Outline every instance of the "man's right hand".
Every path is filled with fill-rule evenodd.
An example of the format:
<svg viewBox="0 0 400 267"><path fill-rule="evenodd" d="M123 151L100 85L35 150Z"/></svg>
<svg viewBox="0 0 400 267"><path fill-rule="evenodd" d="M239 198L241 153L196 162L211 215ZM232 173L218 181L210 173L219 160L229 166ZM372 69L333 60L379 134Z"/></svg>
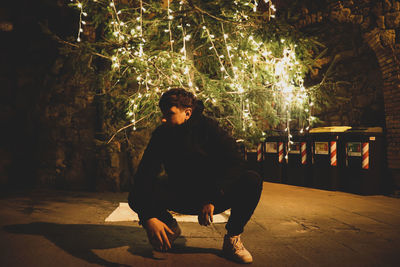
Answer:
<svg viewBox="0 0 400 267"><path fill-rule="evenodd" d="M162 251L166 251L171 248L171 245L168 238L167 233L168 232L173 235L174 233L166 224L156 218L149 218L145 223L145 228L150 242L154 248L159 250Z"/></svg>

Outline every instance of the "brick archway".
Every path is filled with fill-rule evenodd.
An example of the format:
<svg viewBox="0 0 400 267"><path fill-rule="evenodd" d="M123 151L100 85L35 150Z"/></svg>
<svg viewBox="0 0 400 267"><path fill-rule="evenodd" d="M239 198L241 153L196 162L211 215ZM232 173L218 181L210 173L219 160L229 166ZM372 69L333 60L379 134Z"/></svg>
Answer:
<svg viewBox="0 0 400 267"><path fill-rule="evenodd" d="M382 45L380 39L380 30L377 28L363 35L364 39L375 53L382 73L384 102L386 123L387 154L388 166L391 169L400 169L400 63L397 59L394 50L391 49Z"/></svg>
<svg viewBox="0 0 400 267"><path fill-rule="evenodd" d="M384 100L385 121L386 123L387 163L396 187L400 190L400 0L372 1L363 1L364 6L361 9L358 1L349 1L348 6L344 6L341 1L331 2L326 10L317 12L309 15L307 8L303 9L302 14L297 23L297 27L301 28L322 22L349 23L360 27L363 39L376 55L383 81L382 91Z"/></svg>

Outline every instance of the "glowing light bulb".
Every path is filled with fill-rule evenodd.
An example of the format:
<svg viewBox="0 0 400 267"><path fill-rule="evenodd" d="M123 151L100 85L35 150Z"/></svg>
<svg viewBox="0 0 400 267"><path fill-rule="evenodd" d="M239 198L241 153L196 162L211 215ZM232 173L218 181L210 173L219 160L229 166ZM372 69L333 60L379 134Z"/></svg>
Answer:
<svg viewBox="0 0 400 267"><path fill-rule="evenodd" d="M187 67L185 67L184 72L184 74L188 74L189 72L189 68Z"/></svg>

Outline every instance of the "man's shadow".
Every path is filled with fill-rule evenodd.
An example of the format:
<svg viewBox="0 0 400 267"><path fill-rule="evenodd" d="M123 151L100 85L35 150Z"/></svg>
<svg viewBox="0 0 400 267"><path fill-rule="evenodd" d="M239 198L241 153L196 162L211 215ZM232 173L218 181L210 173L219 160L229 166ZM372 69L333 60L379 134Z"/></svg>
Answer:
<svg viewBox="0 0 400 267"><path fill-rule="evenodd" d="M39 235L44 237L71 255L91 263L107 266L125 266L117 263L110 262L97 256L92 250L95 249L110 249L125 246L129 246L128 251L134 255L138 255L147 258L151 258L157 260L162 260L162 258L154 257L153 248L149 245L145 231L139 227L110 225L78 224L61 224L42 222L36 222L28 224L20 224L4 226L3 230L10 233L19 234ZM176 246L168 252L177 254L200 253L214 254L221 257L220 250L210 248L186 247L186 238L181 236L175 242Z"/></svg>

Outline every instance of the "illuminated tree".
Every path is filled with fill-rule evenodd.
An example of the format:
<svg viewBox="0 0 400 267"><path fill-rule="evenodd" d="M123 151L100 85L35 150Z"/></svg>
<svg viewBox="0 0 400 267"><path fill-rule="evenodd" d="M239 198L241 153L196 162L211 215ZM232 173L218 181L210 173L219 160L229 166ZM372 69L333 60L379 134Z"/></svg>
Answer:
<svg viewBox="0 0 400 267"><path fill-rule="evenodd" d="M269 0L201 1L190 0L180 1L165 0L161 1L99 0L72 0L72 5L79 10L79 30L73 45L85 53L98 56L109 61L109 65L104 72L110 83L107 93L126 104L122 106L127 117L121 119L133 130L155 124L160 116L157 106L160 95L171 87L182 87L192 92L205 103L206 113L216 119L236 137L252 143L258 142L266 129L285 128L290 139L291 120L296 121L296 127L302 130L310 126L313 119L310 112L315 91L304 86L304 78L318 49L312 39L308 39L279 19L274 19L276 11L274 5ZM94 28L98 34L97 40L89 40L82 37L82 32Z"/></svg>

